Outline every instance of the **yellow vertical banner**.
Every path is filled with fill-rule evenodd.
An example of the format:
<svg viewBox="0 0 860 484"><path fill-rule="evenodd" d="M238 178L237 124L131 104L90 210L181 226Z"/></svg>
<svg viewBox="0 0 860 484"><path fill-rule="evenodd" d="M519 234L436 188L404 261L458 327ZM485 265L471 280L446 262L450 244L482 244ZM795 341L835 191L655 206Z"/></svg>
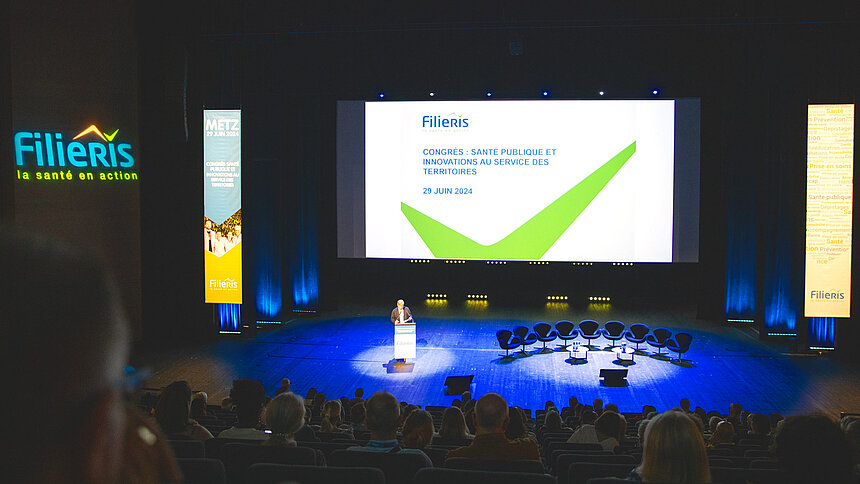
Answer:
<svg viewBox="0 0 860 484"><path fill-rule="evenodd" d="M853 202L854 112L854 104L810 104L808 108L807 157L807 181L804 313L806 317L850 317Z"/></svg>
<svg viewBox="0 0 860 484"><path fill-rule="evenodd" d="M241 211L241 110L204 110L203 168L204 172L204 248L205 302L242 304L242 250Z"/></svg>

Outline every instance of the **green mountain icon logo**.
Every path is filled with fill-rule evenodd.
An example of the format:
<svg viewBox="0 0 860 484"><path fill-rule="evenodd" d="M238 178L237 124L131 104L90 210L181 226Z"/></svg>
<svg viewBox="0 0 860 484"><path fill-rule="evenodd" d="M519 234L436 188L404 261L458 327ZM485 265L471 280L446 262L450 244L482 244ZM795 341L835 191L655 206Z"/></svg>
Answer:
<svg viewBox="0 0 860 484"><path fill-rule="evenodd" d="M499 259L522 260L538 260L543 256L606 186L636 151L636 141L628 146L565 193L508 235L492 245L480 244L402 202L401 210L415 230L436 258L453 259L473 259L488 260Z"/></svg>

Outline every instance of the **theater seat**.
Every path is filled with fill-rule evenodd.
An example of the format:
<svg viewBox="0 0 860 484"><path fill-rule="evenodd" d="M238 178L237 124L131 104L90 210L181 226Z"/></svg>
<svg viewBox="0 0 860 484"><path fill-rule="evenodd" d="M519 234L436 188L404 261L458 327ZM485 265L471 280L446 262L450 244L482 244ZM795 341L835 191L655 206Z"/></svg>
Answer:
<svg viewBox="0 0 860 484"><path fill-rule="evenodd" d="M627 464L614 464L583 462L571 463L567 470L567 480L563 481L559 479L558 484L584 484L591 479L598 478L622 478L628 475L635 466Z"/></svg>
<svg viewBox="0 0 860 484"><path fill-rule="evenodd" d="M540 461L534 460L490 460L467 458L449 458L444 461L444 467L450 469L473 470L501 472L510 472L531 473L544 474L544 469L543 465Z"/></svg>
<svg viewBox="0 0 860 484"><path fill-rule="evenodd" d="M332 484L385 484L385 475L380 469L365 467L326 467L276 464L255 464L249 467L245 475L245 482L249 484L271 484L289 482Z"/></svg>
<svg viewBox="0 0 860 484"><path fill-rule="evenodd" d="M387 453L364 451L338 450L333 452L328 464L335 467L371 467L381 469L385 475L386 483L409 483L418 470L428 466L426 455L411 453Z"/></svg>
<svg viewBox="0 0 860 484"><path fill-rule="evenodd" d="M182 483L191 484L224 484L226 481L226 474L224 465L220 460L208 458L177 458L176 460L182 472L184 478Z"/></svg>
<svg viewBox="0 0 860 484"><path fill-rule="evenodd" d="M286 464L295 465L325 465L325 460L321 451L305 447L294 447L268 446L238 443L228 443L222 447L222 459L230 482L239 482L246 471L252 465L258 463Z"/></svg>
<svg viewBox="0 0 860 484"><path fill-rule="evenodd" d="M435 468L426 468L418 471L412 483L417 484L492 484L556 484L556 479L550 475L533 473L501 472Z"/></svg>
<svg viewBox="0 0 860 484"><path fill-rule="evenodd" d="M559 482L568 482L570 469L573 463L581 463L604 464L623 465L627 466L628 472L638 464L636 458L630 455L598 455L570 453L572 454L563 454L559 455L556 461L556 471L559 478ZM614 474L604 474L608 476Z"/></svg>
<svg viewBox="0 0 860 484"><path fill-rule="evenodd" d="M201 458L205 457L204 446L203 442L196 440L177 440L169 439L168 442L174 453L175 457L180 458Z"/></svg>

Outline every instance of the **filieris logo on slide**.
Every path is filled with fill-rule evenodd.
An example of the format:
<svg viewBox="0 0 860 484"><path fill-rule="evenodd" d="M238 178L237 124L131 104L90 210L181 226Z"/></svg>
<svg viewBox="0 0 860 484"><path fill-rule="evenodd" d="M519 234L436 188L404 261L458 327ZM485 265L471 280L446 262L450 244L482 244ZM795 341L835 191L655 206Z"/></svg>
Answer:
<svg viewBox="0 0 860 484"><path fill-rule="evenodd" d="M17 180L22 181L38 180L45 181L97 180L104 181L134 181L138 180L131 144L117 139L120 128L103 131L94 123L70 137L71 142L64 142L64 132L48 131L17 131L14 136L15 161L17 169Z"/></svg>
<svg viewBox="0 0 860 484"><path fill-rule="evenodd" d="M833 291L812 290L810 293L810 299L836 300L844 300L845 296L844 292L840 291Z"/></svg>
<svg viewBox="0 0 860 484"><path fill-rule="evenodd" d="M438 129L442 129L447 130L453 128L469 128L470 119L464 115L453 112L446 115L423 115L421 121L421 127L429 131L434 131Z"/></svg>
<svg viewBox="0 0 860 484"><path fill-rule="evenodd" d="M209 284L210 289L215 290L234 290L238 288L238 282L228 277L222 280L210 279Z"/></svg>

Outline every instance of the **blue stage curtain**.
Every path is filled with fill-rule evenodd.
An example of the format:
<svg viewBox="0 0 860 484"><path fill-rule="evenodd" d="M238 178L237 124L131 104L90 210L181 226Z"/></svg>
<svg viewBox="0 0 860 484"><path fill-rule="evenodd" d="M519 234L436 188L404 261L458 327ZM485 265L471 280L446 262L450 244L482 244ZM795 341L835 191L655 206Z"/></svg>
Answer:
<svg viewBox="0 0 860 484"><path fill-rule="evenodd" d="M219 326L219 331L224 332L237 333L241 331L241 312L242 304L217 303Z"/></svg>
<svg viewBox="0 0 860 484"><path fill-rule="evenodd" d="M293 107L298 111L295 118L301 120L301 137L296 148L297 158L294 167L292 184L295 190L294 207L289 216L293 218L290 269L293 299L293 311L317 311L319 303L319 254L320 154L320 138L319 129L307 127L317 126L320 117L318 102L303 100Z"/></svg>
<svg viewBox="0 0 860 484"><path fill-rule="evenodd" d="M755 206L755 197L750 183L743 183L732 187L729 191L729 200L727 218L726 276L726 292L725 311L727 319L754 319L757 311L756 233L755 211L749 208Z"/></svg>
<svg viewBox="0 0 860 484"><path fill-rule="evenodd" d="M808 337L808 347L811 349L819 349L823 348L830 349L835 349L836 339L836 325L834 317L813 317L809 318Z"/></svg>
<svg viewBox="0 0 860 484"><path fill-rule="evenodd" d="M280 321L282 317L281 311L283 306L283 283L284 247L281 205L282 180L280 175L282 160L266 158L246 163L250 177L253 181L253 190L249 190L245 198L249 207L246 223L250 233L243 244L247 247L247 255L250 260L252 292L256 313L255 320Z"/></svg>

